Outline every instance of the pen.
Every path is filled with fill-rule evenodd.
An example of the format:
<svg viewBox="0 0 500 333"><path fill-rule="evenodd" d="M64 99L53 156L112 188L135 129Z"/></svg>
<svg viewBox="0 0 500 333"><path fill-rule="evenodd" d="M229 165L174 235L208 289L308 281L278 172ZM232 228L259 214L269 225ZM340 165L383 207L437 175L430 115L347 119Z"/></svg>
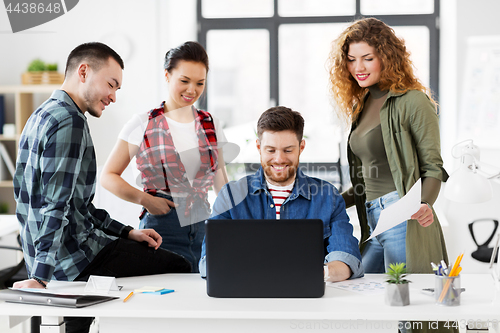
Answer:
<svg viewBox="0 0 500 333"><path fill-rule="evenodd" d="M443 260L441 260L441 264L443 268L443 271L447 269L448 267L445 261Z"/></svg>
<svg viewBox="0 0 500 333"><path fill-rule="evenodd" d="M122 301L125 302L131 298L134 293L135 292L130 292L130 294Z"/></svg>
<svg viewBox="0 0 500 333"><path fill-rule="evenodd" d="M431 264L433 271L437 276L439 272L439 269L437 265L435 263L431 262Z"/></svg>
<svg viewBox="0 0 500 333"><path fill-rule="evenodd" d="M437 265L433 262L430 263L433 269L437 268Z"/></svg>
<svg viewBox="0 0 500 333"><path fill-rule="evenodd" d="M449 268L444 260L441 260L442 269L442 273L444 273L441 275L445 275L448 276L449 274Z"/></svg>

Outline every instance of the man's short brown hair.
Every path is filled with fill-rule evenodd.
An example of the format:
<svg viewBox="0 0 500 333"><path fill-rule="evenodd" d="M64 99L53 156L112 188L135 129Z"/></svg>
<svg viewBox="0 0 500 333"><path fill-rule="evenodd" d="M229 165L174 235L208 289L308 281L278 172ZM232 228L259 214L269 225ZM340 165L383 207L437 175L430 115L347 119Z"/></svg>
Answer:
<svg viewBox="0 0 500 333"><path fill-rule="evenodd" d="M98 42L91 42L82 44L73 49L68 57L65 72L65 76L68 76L68 73L72 73L82 61L87 61L94 71L99 71L104 64L106 64L109 58L113 58L120 66L123 71L124 65L123 61L119 55L112 49L108 46L102 43Z"/></svg>
<svg viewBox="0 0 500 333"><path fill-rule="evenodd" d="M294 132L300 142L302 141L304 124L304 120L300 113L284 106L277 106L266 110L260 117L257 126L257 133L259 140L262 138L262 134L266 131L275 132L286 131L288 130Z"/></svg>

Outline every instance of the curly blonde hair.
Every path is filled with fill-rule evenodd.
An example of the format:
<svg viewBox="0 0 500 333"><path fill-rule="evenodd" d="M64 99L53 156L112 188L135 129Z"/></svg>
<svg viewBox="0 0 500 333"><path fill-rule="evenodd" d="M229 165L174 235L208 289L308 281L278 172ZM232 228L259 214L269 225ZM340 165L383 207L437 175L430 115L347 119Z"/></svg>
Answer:
<svg viewBox="0 0 500 333"><path fill-rule="evenodd" d="M424 86L414 74L410 54L407 50L403 39L397 37L393 29L380 20L373 18L365 18L356 21L343 31L337 39L332 42L332 47L326 65L329 72L329 90L332 100L336 105L340 114L348 121L355 121L362 110L364 97L369 89L360 87L349 71L347 65L349 47L351 43L364 42L375 48L382 65L379 87L382 90L389 90L397 93L401 93L411 90L418 90L426 93L436 106L436 102L432 98L430 90Z"/></svg>

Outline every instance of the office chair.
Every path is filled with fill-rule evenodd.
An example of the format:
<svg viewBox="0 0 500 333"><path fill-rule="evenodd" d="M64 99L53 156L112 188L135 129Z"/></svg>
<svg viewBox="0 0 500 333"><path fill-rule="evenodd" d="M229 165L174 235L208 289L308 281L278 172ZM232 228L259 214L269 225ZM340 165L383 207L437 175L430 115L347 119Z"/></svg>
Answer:
<svg viewBox="0 0 500 333"><path fill-rule="evenodd" d="M474 242L478 248L470 255L475 259L482 262L490 262L490 261L494 248L489 246L490 243L493 239L496 234L497 229L499 225L498 220L492 219L479 219L474 221L469 224L469 230L471 235ZM478 244L475 237L473 225L480 222L492 222L492 230L491 234L486 241L482 244ZM498 258L498 254L497 252L494 262L497 262Z"/></svg>

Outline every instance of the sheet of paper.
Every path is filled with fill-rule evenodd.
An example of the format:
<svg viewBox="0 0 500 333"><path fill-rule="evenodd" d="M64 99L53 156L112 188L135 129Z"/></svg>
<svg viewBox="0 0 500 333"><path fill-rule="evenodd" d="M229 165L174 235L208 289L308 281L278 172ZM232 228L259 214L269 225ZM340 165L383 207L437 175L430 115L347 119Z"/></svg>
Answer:
<svg viewBox="0 0 500 333"><path fill-rule="evenodd" d="M103 296L111 294L116 296L120 295L118 291L113 291L100 293L96 292L89 291L85 291L86 282L68 281L59 281L51 280L47 286L47 289L37 288L20 288L24 291L28 291L32 293L52 294L61 295L82 295L80 296L90 295L94 296L99 295L103 295Z"/></svg>
<svg viewBox="0 0 500 333"><path fill-rule="evenodd" d="M367 294L380 294L384 292L385 288L384 282L371 279L363 278L357 278L359 279L348 280L332 283L331 282L327 283L328 287L344 290L352 292Z"/></svg>
<svg viewBox="0 0 500 333"><path fill-rule="evenodd" d="M420 209L421 201L421 179L419 179L403 198L390 206L382 210L376 227L370 236L366 241L407 220Z"/></svg>
<svg viewBox="0 0 500 333"><path fill-rule="evenodd" d="M65 295L84 295L84 293L75 294L68 292L62 292L54 291L49 289L33 288L17 288L15 289L11 287L9 289L13 290L17 290L34 293L45 294Z"/></svg>

